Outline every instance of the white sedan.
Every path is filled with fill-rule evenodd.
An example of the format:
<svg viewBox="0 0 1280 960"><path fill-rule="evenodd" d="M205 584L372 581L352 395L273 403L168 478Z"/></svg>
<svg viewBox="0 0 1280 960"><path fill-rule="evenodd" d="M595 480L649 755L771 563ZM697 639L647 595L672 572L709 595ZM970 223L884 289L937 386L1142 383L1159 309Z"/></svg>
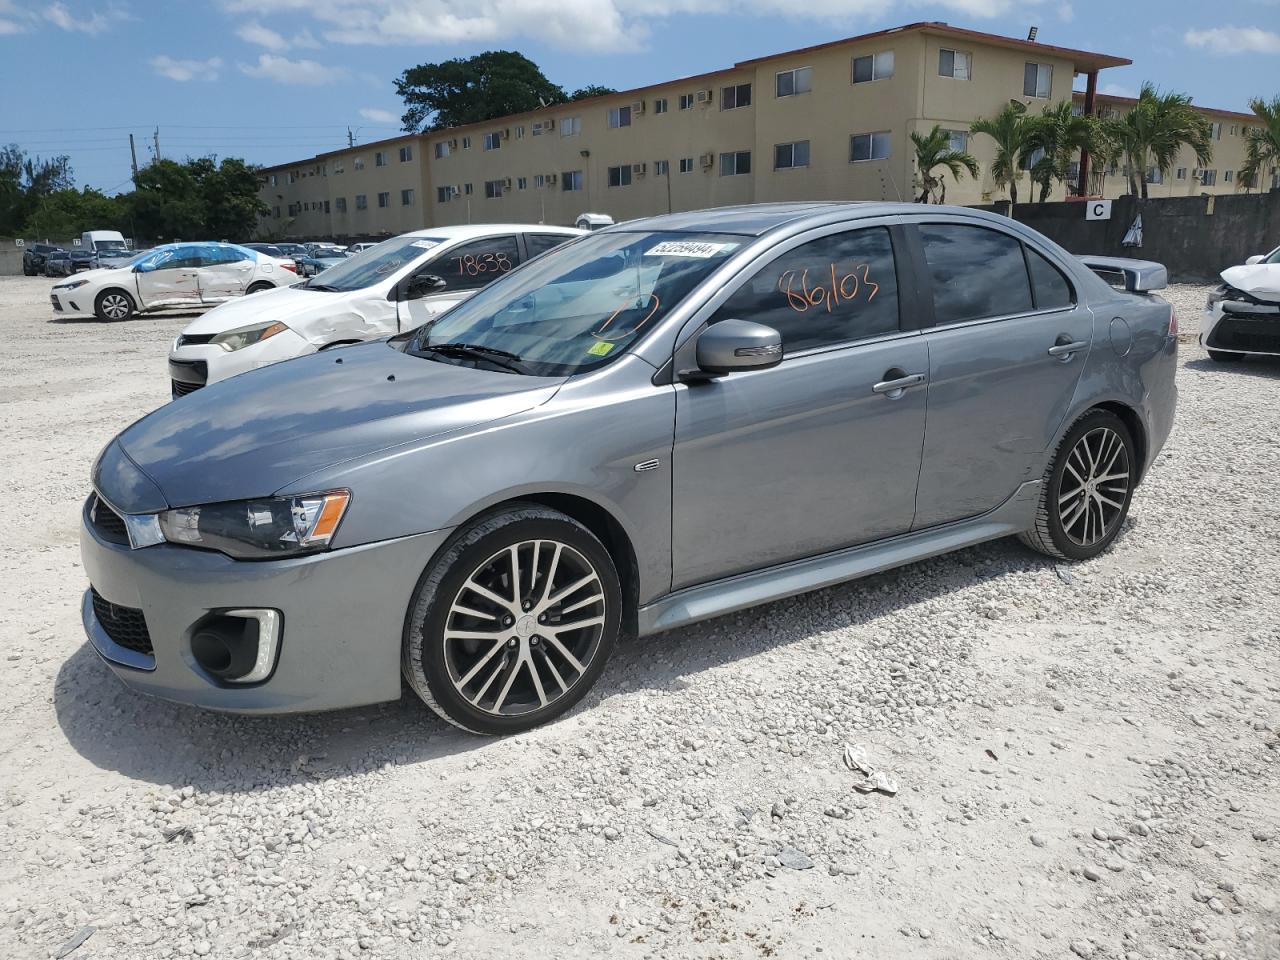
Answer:
<svg viewBox="0 0 1280 960"><path fill-rule="evenodd" d="M1222 362L1242 360L1248 353L1280 355L1280 247L1268 254L1250 257L1244 265L1229 268L1221 273L1223 283L1210 292L1200 324L1200 343L1206 348L1211 359Z"/></svg>
<svg viewBox="0 0 1280 960"><path fill-rule="evenodd" d="M123 321L138 313L170 309L187 309L209 305L299 282L292 261L283 260L234 244L211 242L165 244L139 254L119 267L96 269L77 274L53 286L50 299L57 316L94 316L103 321Z"/></svg>
<svg viewBox="0 0 1280 960"><path fill-rule="evenodd" d="M395 237L347 258L305 282L242 302L224 304L189 324L171 347L168 369L174 398L248 370L329 348L383 337L422 325L528 259L583 234L583 230L543 225L483 224L422 230Z"/></svg>

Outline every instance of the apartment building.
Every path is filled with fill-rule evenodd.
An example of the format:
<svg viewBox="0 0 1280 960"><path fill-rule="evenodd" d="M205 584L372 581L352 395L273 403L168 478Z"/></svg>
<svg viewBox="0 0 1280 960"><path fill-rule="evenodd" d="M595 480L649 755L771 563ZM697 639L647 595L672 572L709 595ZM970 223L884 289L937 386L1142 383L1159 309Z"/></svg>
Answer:
<svg viewBox="0 0 1280 960"><path fill-rule="evenodd" d="M412 228L474 222L541 222L571 224L582 211L604 212L619 221L664 212L749 202L813 199L849 200L910 199L918 189L910 134L940 125L982 164L982 177L947 183L948 202L982 203L997 196L987 171L994 149L990 139L967 134L971 122L1019 99L1032 111L1079 96L1082 110L1120 99L1095 96L1099 72L1131 60L925 22L737 63L730 68L462 127L403 136L266 169L262 197L272 211L261 225L264 235L349 237L399 233ZM1207 189L1226 188L1225 168ZM1078 76L1084 76L1088 93L1072 93ZM1225 128L1243 121L1233 113Z"/></svg>

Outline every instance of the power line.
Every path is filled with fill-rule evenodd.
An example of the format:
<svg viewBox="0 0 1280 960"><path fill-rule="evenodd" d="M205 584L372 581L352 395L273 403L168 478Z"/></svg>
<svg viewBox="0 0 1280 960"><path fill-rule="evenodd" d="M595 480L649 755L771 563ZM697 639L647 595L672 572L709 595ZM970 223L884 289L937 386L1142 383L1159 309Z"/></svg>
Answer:
<svg viewBox="0 0 1280 960"><path fill-rule="evenodd" d="M323 130L338 129L341 133L346 123L331 123L308 125L241 125L175 124L165 123L166 129L224 130ZM149 122L117 126L80 127L12 128L0 128L0 138L15 133L75 133L91 131L125 131L142 129L154 125ZM401 130L399 126L362 123L360 126L372 129Z"/></svg>

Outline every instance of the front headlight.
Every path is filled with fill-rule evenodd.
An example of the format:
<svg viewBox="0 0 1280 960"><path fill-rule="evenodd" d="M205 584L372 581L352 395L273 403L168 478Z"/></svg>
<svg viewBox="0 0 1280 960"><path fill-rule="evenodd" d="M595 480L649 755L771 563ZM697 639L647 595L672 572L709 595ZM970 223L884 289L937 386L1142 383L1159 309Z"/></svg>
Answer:
<svg viewBox="0 0 1280 960"><path fill-rule="evenodd" d="M1212 309L1215 304L1226 298L1228 288L1226 284L1221 284L1210 291L1207 297L1206 304L1206 309Z"/></svg>
<svg viewBox="0 0 1280 960"><path fill-rule="evenodd" d="M221 552L236 559L271 559L313 552L327 548L344 514L350 499L350 491L340 490L321 494L218 503L173 509L159 514L159 525L165 539L172 543Z"/></svg>
<svg viewBox="0 0 1280 960"><path fill-rule="evenodd" d="M284 323L275 322L267 324L258 324L225 332L214 337L210 342L219 346L229 352L238 350L262 341L290 329Z"/></svg>
<svg viewBox="0 0 1280 960"><path fill-rule="evenodd" d="M88 280L81 279L64 284L57 285L56 289L64 289L69 290L78 288L88 284Z"/></svg>

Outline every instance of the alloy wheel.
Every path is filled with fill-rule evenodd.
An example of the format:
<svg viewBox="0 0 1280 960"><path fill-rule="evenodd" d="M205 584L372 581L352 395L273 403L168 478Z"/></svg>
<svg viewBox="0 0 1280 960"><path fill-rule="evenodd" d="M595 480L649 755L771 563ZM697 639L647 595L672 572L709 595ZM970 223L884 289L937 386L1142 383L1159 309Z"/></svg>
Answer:
<svg viewBox="0 0 1280 960"><path fill-rule="evenodd" d="M111 320L119 320L128 316L130 312L130 304L127 298L122 294L109 294L102 298L102 310Z"/></svg>
<svg viewBox="0 0 1280 960"><path fill-rule="evenodd" d="M606 597L599 574L582 552L555 540L527 540L511 545L488 558L468 576L450 606L443 633L444 657L449 677L457 693L474 708L495 716L517 716L545 708L564 697L585 673L599 649L606 622Z"/></svg>
<svg viewBox="0 0 1280 960"><path fill-rule="evenodd" d="M1107 427L1099 427L1084 434L1068 454L1061 479L1058 500L1059 519L1064 533L1076 545L1087 547L1099 542L1111 533L1123 512L1130 488L1130 465L1127 445L1117 432Z"/></svg>

